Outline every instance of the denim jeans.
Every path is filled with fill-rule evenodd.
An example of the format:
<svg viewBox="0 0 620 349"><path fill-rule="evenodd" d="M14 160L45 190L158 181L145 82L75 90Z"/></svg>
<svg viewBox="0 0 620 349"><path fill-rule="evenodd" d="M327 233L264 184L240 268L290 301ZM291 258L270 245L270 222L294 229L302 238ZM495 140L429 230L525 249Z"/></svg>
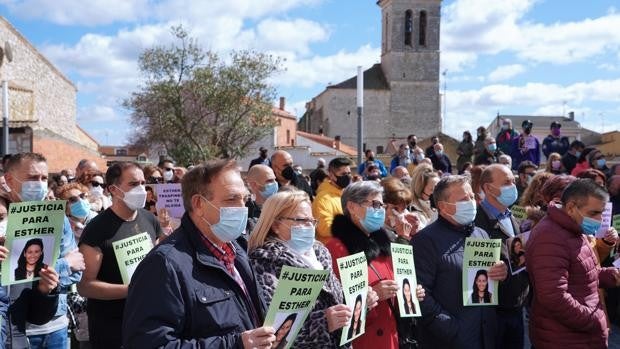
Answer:
<svg viewBox="0 0 620 349"><path fill-rule="evenodd" d="M68 341L68 328L64 326L64 328L48 334L27 336L29 341L31 349L67 349Z"/></svg>

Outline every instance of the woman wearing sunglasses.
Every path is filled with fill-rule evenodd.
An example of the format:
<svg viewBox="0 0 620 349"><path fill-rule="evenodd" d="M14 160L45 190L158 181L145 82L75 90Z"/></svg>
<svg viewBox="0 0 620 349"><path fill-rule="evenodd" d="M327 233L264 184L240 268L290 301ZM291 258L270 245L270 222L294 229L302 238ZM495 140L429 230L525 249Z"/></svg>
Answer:
<svg viewBox="0 0 620 349"><path fill-rule="evenodd" d="M65 200L67 201L66 210L66 214L69 219L72 229L77 241L79 239L86 224L98 214L92 210L89 201L89 191L87 187L77 182L73 182L62 186L58 189L57 194L58 199Z"/></svg>

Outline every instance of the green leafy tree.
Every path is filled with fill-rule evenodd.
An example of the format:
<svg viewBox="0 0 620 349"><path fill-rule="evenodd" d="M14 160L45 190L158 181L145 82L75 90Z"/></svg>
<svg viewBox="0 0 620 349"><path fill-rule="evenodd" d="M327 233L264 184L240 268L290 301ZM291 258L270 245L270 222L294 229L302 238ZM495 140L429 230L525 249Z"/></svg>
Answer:
<svg viewBox="0 0 620 349"><path fill-rule="evenodd" d="M272 112L272 102L275 98L276 90L268 81L280 70L280 60L264 53L249 51L233 51L227 63L215 53L203 50L181 26L171 28L177 43L170 47L156 47L145 50L139 57L139 67L144 77L143 85L122 103L131 113L131 121L135 128L132 145L144 147L163 145L170 156L181 163L193 163L214 158L237 158L245 155L250 145L267 135L277 123Z"/></svg>

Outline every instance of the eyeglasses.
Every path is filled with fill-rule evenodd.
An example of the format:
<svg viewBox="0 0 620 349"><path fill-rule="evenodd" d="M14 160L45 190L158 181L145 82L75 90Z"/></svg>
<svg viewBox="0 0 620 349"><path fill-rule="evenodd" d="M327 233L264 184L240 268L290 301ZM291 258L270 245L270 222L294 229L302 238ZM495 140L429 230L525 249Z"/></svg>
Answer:
<svg viewBox="0 0 620 349"><path fill-rule="evenodd" d="M281 220L288 220L293 221L297 223L299 223L303 225L316 227L317 223L318 225L318 220L311 218L300 218L286 217L282 217Z"/></svg>
<svg viewBox="0 0 620 349"><path fill-rule="evenodd" d="M87 195L86 193L80 193L80 194L76 196L72 196L67 199L70 203L75 203L79 201L80 199L84 199L88 196Z"/></svg>
<svg viewBox="0 0 620 349"><path fill-rule="evenodd" d="M376 200L371 200L373 201L367 200L363 202L366 203L370 203L369 207L370 206L371 206L375 209L385 208L386 206L383 202Z"/></svg>
<svg viewBox="0 0 620 349"><path fill-rule="evenodd" d="M103 183L102 183L95 181L91 181L91 185L94 187L97 187L102 186L103 188Z"/></svg>
<svg viewBox="0 0 620 349"><path fill-rule="evenodd" d="M164 171L171 171L174 169L171 167L166 167L168 168L164 168Z"/></svg>
<svg viewBox="0 0 620 349"><path fill-rule="evenodd" d="M163 177L158 177L152 176L148 178L148 184L152 184L163 183Z"/></svg>

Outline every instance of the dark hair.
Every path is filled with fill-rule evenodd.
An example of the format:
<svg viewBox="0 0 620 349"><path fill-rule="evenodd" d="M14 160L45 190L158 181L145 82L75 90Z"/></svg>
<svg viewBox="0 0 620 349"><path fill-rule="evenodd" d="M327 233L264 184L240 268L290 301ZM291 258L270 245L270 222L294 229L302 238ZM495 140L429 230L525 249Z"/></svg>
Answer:
<svg viewBox="0 0 620 349"><path fill-rule="evenodd" d="M208 189L208 185L221 173L227 170L233 170L238 171L237 163L233 160L212 160L196 166L184 175L181 182L183 201L186 211L192 212L192 197L197 194L204 195L208 200L213 193Z"/></svg>
<svg viewBox="0 0 620 349"><path fill-rule="evenodd" d="M467 140L470 142L472 142L472 136L470 132L468 131L464 131L463 134L467 136Z"/></svg>
<svg viewBox="0 0 620 349"><path fill-rule="evenodd" d="M340 168L346 166L350 166L354 163L348 158L344 157L336 157L329 162L328 166L328 170L334 172L338 170Z"/></svg>
<svg viewBox="0 0 620 349"><path fill-rule="evenodd" d="M415 305L413 302L413 290L411 290L411 286L409 281L406 277L403 280L402 290L402 294L404 302L404 306L405 314L409 314L414 313L416 312ZM409 286L411 301L412 305L412 309L409 308L409 305L404 291L405 287L405 285Z"/></svg>
<svg viewBox="0 0 620 349"><path fill-rule="evenodd" d="M47 163L46 157L39 153L28 152L24 153L18 153L11 156L6 163L4 167L4 172L8 172L20 166L23 160L27 160L32 161L38 163L43 162Z"/></svg>
<svg viewBox="0 0 620 349"><path fill-rule="evenodd" d="M561 200L565 206L570 201L576 201L578 207L582 207L590 196L605 202L609 201L609 195L606 190L590 179L577 179L570 183L566 188L562 194Z"/></svg>
<svg viewBox="0 0 620 349"><path fill-rule="evenodd" d="M17 267L14 272L15 280L22 280L27 278L27 271L26 266L27 262L26 259L25 254L28 248L33 245L38 245L41 249L41 255L37 261L35 265L34 273L34 277L38 277L40 271L44 266L43 262L44 254L44 248L42 239L38 238L34 238L27 241L20 255L18 260Z"/></svg>
<svg viewBox="0 0 620 349"><path fill-rule="evenodd" d="M460 175L451 175L442 177L435 187L433 194L434 203L437 208L438 202L446 200L449 195L450 188L454 185L460 184L461 185L466 183L469 184L470 180L468 177Z"/></svg>
<svg viewBox="0 0 620 349"><path fill-rule="evenodd" d="M581 153L581 154L578 159L578 163L580 163L586 161L587 158L590 152L591 152L597 149L593 147L586 147Z"/></svg>
<svg viewBox="0 0 620 349"><path fill-rule="evenodd" d="M360 313L360 317L358 320L358 325L357 329L354 330L355 315L355 307L356 309L358 303L360 303L360 308L362 305L362 295L358 294L354 303L354 305L352 313L351 321L347 337L349 339L353 337L353 335L357 335L360 334L361 330L361 310Z"/></svg>
<svg viewBox="0 0 620 349"><path fill-rule="evenodd" d="M372 149L369 148L365 150L364 153L366 156L367 156L369 152L372 152Z"/></svg>
<svg viewBox="0 0 620 349"><path fill-rule="evenodd" d="M162 168L163 168L163 167L165 163L169 163L174 164L174 162L170 159L164 159L160 160L157 166L157 167Z"/></svg>
<svg viewBox="0 0 620 349"><path fill-rule="evenodd" d="M570 147L571 149L580 148L585 148L585 144L582 142L578 140L573 140L575 141L571 142Z"/></svg>
<svg viewBox="0 0 620 349"><path fill-rule="evenodd" d="M489 289L488 275L486 270L482 269L481 269L477 271L473 282L471 299L473 304L474 303L490 303L491 301L491 292L490 294L488 287ZM482 275L484 275L487 280L487 282L482 299L478 296L478 290L476 284L477 278Z"/></svg>
<svg viewBox="0 0 620 349"><path fill-rule="evenodd" d="M577 175L577 178L586 178L591 179L595 181L598 178L602 179L604 183L608 180L606 176L602 171L595 169L590 168L585 170L581 172Z"/></svg>
<svg viewBox="0 0 620 349"><path fill-rule="evenodd" d="M518 174L525 174L525 171L529 168L538 169L538 166L531 161L527 160L525 160L520 163L517 170Z"/></svg>
<svg viewBox="0 0 620 349"><path fill-rule="evenodd" d="M105 175L105 179L106 185L116 185L120 183L120 180L125 170L133 168L142 169L140 165L134 162L119 162L114 164L108 168Z"/></svg>
<svg viewBox="0 0 620 349"><path fill-rule="evenodd" d="M552 200L561 196L565 188L569 185L576 180L576 177L569 175L554 175L547 180L539 191L543 200L543 207Z"/></svg>
<svg viewBox="0 0 620 349"><path fill-rule="evenodd" d="M295 322L298 314L296 313L291 313L282 321L279 327L275 332L274 335L276 335L280 330L284 324L288 321L292 321L291 327L288 331L284 337L285 338L287 337L290 332L292 328L292 326Z"/></svg>

